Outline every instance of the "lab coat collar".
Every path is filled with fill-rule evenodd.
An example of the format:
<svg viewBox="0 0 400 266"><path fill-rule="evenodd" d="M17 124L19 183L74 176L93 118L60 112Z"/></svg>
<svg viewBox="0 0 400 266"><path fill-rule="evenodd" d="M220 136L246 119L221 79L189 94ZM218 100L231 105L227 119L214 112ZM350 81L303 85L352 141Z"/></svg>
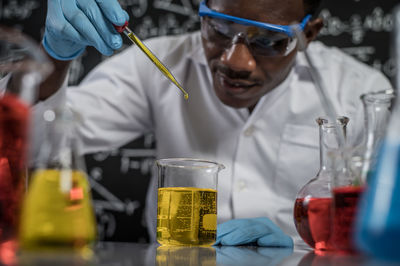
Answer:
<svg viewBox="0 0 400 266"><path fill-rule="evenodd" d="M252 113L250 114L247 108L243 108L243 112L247 113L248 120L247 118L246 124L255 122L257 120L262 117L263 114L268 111L268 110L279 97L289 88L291 83L292 83L294 75L294 68L292 68L287 77L284 81L272 90L260 98L259 102L256 105Z"/></svg>
<svg viewBox="0 0 400 266"><path fill-rule="evenodd" d="M321 70L326 68L326 64L330 62L324 62L322 59L326 57L322 57L312 56L315 54L320 54L319 52L322 48L322 44L318 41L312 41L307 48L308 49L308 53L315 67ZM299 52L296 58L296 62L295 66L305 66L308 68L309 66L306 60L304 52Z"/></svg>
<svg viewBox="0 0 400 266"><path fill-rule="evenodd" d="M208 64L205 55L202 43L200 30L196 32L192 33L192 39L193 45L195 48L190 51L190 52L186 54L186 57L190 60L192 60L197 63L203 65L207 66Z"/></svg>

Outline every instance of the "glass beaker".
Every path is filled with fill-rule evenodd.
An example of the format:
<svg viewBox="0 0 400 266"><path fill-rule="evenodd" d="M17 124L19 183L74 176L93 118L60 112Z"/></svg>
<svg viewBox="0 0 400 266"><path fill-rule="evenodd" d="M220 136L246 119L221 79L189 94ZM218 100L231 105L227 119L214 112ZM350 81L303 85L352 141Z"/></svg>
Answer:
<svg viewBox="0 0 400 266"><path fill-rule="evenodd" d="M9 28L0 25L0 145L0 253L3 254L3 247L8 250L11 245L9 241L15 241L18 225L20 209L20 204L24 195L27 161L27 154L29 142L30 127L29 123L30 105L36 100L37 88L38 84L50 73L52 66L37 44L28 37L16 30ZM0 258L2 263L8 264Z"/></svg>
<svg viewBox="0 0 400 266"><path fill-rule="evenodd" d="M218 174L220 170L224 169L224 166L215 162L195 159L181 158L172 158L170 159L162 159L155 161L158 168L158 196L157 219L157 241L162 245L212 245L216 239L217 215L217 184Z"/></svg>
<svg viewBox="0 0 400 266"><path fill-rule="evenodd" d="M334 173L332 158L328 154L333 149L338 149L338 144L337 129L339 128L343 131L343 135L346 136L346 127L349 120L347 117L338 117L336 121L337 125L325 118L319 117L316 121L319 127L320 144L320 168L316 176L301 188L296 197L294 208L294 223L299 234L308 245L317 250L326 250L334 248L330 245L331 229L331 206L332 200L331 183Z"/></svg>
<svg viewBox="0 0 400 266"><path fill-rule="evenodd" d="M19 236L20 243L22 248L31 250L52 249L64 249L85 251L90 244L94 242L96 235L96 223L91 198L90 189L83 160L80 156L80 152L75 130L76 116L64 108L59 111L48 110L43 114L48 127L44 129L46 136L46 140L42 145L36 165L29 184L28 192L23 204Z"/></svg>

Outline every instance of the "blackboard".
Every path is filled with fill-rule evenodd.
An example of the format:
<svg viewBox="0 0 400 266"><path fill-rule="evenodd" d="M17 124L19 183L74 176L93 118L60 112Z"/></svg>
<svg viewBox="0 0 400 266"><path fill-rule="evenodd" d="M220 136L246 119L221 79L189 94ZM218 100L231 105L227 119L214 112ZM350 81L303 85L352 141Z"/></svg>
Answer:
<svg viewBox="0 0 400 266"><path fill-rule="evenodd" d="M154 162L155 142L152 135L146 135L118 149L85 156L93 195L95 208L99 227L99 239L106 240L141 242L147 242L148 238L143 219L143 211L146 191ZM393 17L390 13L399 0L337 0L323 2L318 14L325 19L325 25L320 34L318 39L327 44L339 47L356 58L379 69L393 81L395 73L394 61L390 56L390 34L393 28ZM176 34L199 29L199 19L197 13L198 0L120 0L120 4L130 15L130 27L143 39L160 35ZM0 23L18 28L39 41L43 33L47 0L0 0ZM76 84L97 64L106 58L90 47L82 56L74 61L71 67L69 79L69 84ZM130 44L126 39L125 47Z"/></svg>

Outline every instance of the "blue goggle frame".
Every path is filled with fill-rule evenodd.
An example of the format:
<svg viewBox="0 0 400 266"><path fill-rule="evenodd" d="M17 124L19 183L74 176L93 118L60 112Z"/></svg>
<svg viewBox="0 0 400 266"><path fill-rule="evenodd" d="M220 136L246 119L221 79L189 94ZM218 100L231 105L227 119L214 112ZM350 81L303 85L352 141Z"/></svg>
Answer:
<svg viewBox="0 0 400 266"><path fill-rule="evenodd" d="M200 3L198 15L201 17L206 16L210 17L223 19L231 21L242 25L249 26L254 26L265 29L286 34L290 37L294 37L294 33L290 27L297 26L303 30L308 22L312 16L307 14L303 19L301 23L296 25L280 25L267 23L251 20L246 19L225 14L215 11L206 6L205 0Z"/></svg>

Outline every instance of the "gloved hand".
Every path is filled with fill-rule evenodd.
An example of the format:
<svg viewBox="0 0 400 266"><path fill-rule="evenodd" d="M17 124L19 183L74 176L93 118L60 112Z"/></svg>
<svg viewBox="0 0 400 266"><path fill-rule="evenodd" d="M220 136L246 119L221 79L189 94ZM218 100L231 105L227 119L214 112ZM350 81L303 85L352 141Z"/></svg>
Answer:
<svg viewBox="0 0 400 266"><path fill-rule="evenodd" d="M114 50L122 47L122 39L119 33L114 29L113 25L122 26L129 18L128 14L122 9L117 0L48 0L47 15L46 19L45 32L43 40L43 46L50 56L59 60L70 60L76 58L85 50L86 46L93 46L104 55L111 55Z"/></svg>
<svg viewBox="0 0 400 266"><path fill-rule="evenodd" d="M293 239L287 235L276 225L272 221L265 217L259 217L261 218L243 219L236 219L217 225L217 237L215 245L221 244L222 245L228 245L232 246L236 245L255 244L259 246L289 247L293 247Z"/></svg>

